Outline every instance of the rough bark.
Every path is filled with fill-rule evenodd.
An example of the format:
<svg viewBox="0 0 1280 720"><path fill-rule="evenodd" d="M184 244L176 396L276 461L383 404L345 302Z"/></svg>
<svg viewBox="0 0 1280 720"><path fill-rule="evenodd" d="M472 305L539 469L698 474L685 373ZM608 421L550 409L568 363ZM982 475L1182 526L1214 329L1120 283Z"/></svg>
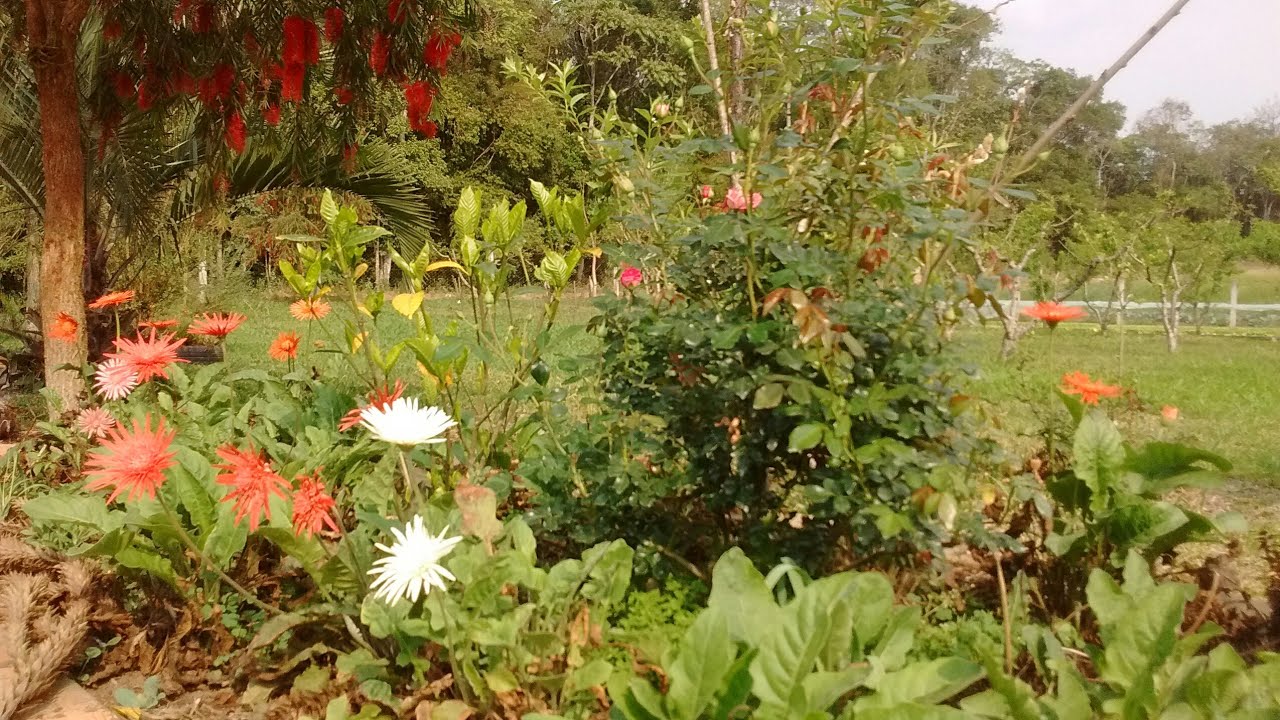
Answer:
<svg viewBox="0 0 1280 720"><path fill-rule="evenodd" d="M729 6L728 39L731 72L733 77L730 87L729 112L733 122L739 122L744 114L746 93L742 67L745 53L743 33L748 7L747 0L730 0Z"/></svg>
<svg viewBox="0 0 1280 720"><path fill-rule="evenodd" d="M77 407L85 384L78 370L87 360L83 279L85 256L85 161L80 124L80 106L76 64L76 44L88 3L77 0L27 0L28 54L37 81L45 188L44 237L41 256L40 307L42 330L46 339L59 313L65 313L78 322L80 329L75 342L51 341L45 343L44 371L46 385L55 392L66 410Z"/></svg>

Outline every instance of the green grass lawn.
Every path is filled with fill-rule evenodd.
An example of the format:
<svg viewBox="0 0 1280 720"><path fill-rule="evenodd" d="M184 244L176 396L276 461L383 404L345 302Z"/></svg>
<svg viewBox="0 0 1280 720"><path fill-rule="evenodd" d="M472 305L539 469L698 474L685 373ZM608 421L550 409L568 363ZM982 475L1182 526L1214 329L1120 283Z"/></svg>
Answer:
<svg viewBox="0 0 1280 720"><path fill-rule="evenodd" d="M1215 328L1212 335L1197 336L1187 327L1179 353L1167 353L1163 336L1156 327L1128 327L1122 356L1120 335L1114 330L1102 336L1092 324L1061 325L1055 340L1054 358L1048 356L1047 334L1040 329L1023 339L1017 356L1005 363L998 359L999 335L994 329L971 328L961 332L952 349L978 373L967 392L988 401L991 413L1012 441L1033 435L1038 424L1032 405L1048 402L1061 374L1077 369L1134 391L1127 400L1111 402L1110 408L1134 439L1157 437L1188 442L1219 452L1235 462L1238 477L1280 485L1280 337L1272 330L1230 331ZM228 339L228 358L233 367L268 367L276 363L266 356L271 340L282 330L296 330L306 341L299 361L333 376L352 374L342 357L316 347L341 348L343 340L293 319L288 312L288 297L255 291L221 299L217 309L243 312L250 319ZM460 298L437 294L427 300L434 322L441 327L450 322L467 323L470 306ZM384 348L410 332L409 322L388 308L378 320ZM565 325L584 324L594 311L589 299L575 295L562 304L562 320ZM520 294L514 307L515 327L524 328L521 319L541 312L546 295L535 290ZM1177 423L1165 424L1158 417L1164 404L1178 406L1182 416ZM592 340L579 335L570 346L556 349L572 355L586 351ZM335 299L335 313L324 323L338 333L344 309ZM417 374L406 352L399 369L404 377L416 380ZM196 307L172 307L168 316L188 318Z"/></svg>
<svg viewBox="0 0 1280 720"><path fill-rule="evenodd" d="M1280 485L1280 336L1221 332L1203 336L1185 333L1179 353L1167 353L1164 337L1156 328L1128 328L1122 355L1120 335L1115 330L1101 336L1092 325L1062 325L1054 342L1054 356L1049 356L1048 334L1043 329L1023 339L1016 356L1006 363L998 359L999 335L995 330L973 329L960 334L954 349L976 365L978 376L970 390L994 406L994 416L1015 435L1034 432L1036 420L1031 403L1046 402L1063 373L1078 370L1133 391L1127 400L1106 401L1122 426L1137 438L1154 437L1191 443L1224 455L1234 463L1237 477ZM1158 415L1165 404L1179 407L1181 418L1175 423L1163 423Z"/></svg>

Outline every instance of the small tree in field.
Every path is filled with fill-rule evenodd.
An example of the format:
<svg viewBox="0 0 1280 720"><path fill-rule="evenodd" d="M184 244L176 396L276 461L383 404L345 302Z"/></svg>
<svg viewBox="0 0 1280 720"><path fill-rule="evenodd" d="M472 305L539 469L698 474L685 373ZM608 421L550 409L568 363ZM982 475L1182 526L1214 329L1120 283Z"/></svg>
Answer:
<svg viewBox="0 0 1280 720"><path fill-rule="evenodd" d="M1180 217L1157 221L1135 237L1131 253L1146 278L1159 291L1162 322L1169 352L1177 352L1179 345L1182 303L1189 297L1206 294L1220 287L1232 268L1240 243L1237 225L1229 221L1195 223Z"/></svg>
<svg viewBox="0 0 1280 720"><path fill-rule="evenodd" d="M436 89L469 15L467 6L434 0L246 0L235 3L195 0L0 0L0 15L7 15L15 32L6 50L25 53L37 86L43 159L44 211L40 312L45 337L60 318L69 317L80 329L73 341L47 341L44 364L45 380L67 406L75 406L84 384L76 369L86 361L84 274L86 260L86 150L82 122L94 126L99 149L112 141L123 119L141 114L193 120L197 135L196 144L212 187L220 185L220 168L254 136L279 131L298 137L334 136L349 159L356 151L357 129L374 119L380 107L370 98L388 82L402 86L411 129L430 137L437 130L429 117ZM80 85L89 82L87 101Z"/></svg>

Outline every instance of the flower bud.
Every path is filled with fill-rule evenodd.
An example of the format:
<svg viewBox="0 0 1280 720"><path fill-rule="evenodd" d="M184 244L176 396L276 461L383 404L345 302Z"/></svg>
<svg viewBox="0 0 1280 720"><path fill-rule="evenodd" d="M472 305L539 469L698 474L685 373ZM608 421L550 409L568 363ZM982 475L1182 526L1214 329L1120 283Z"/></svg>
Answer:
<svg viewBox="0 0 1280 720"><path fill-rule="evenodd" d="M659 118L665 118L670 115L671 105L665 102L661 102L654 105L654 115Z"/></svg>

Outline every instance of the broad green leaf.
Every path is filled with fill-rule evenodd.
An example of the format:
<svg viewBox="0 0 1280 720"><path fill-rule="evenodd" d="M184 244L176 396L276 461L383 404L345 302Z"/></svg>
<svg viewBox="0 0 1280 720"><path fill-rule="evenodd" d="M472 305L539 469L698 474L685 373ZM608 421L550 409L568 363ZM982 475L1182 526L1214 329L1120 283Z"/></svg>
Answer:
<svg viewBox="0 0 1280 720"><path fill-rule="evenodd" d="M805 696L805 707L809 713L819 713L827 710L844 695L861 686L872 672L871 664L860 664L838 671L828 671L811 673L803 681Z"/></svg>
<svg viewBox="0 0 1280 720"><path fill-rule="evenodd" d="M754 396L753 405L753 409L771 409L777 407L780 403L785 393L785 387L780 383L770 383L759 387Z"/></svg>
<svg viewBox="0 0 1280 720"><path fill-rule="evenodd" d="M566 691L576 691L587 690L593 687L603 686L609 678L614 667L605 659L598 658L574 670L567 676L565 684Z"/></svg>
<svg viewBox="0 0 1280 720"><path fill-rule="evenodd" d="M968 687L983 677L985 671L979 666L962 658L951 657L915 663L885 675L874 685L876 694L859 700L859 706L865 709L890 707L902 703L914 703L933 704L946 700Z"/></svg>
<svg viewBox="0 0 1280 720"><path fill-rule="evenodd" d="M103 497L92 495L82 495L59 491L36 496L26 501L22 506L22 510L35 524L47 524L85 526L97 529L105 534L123 527L125 516L123 512L109 509Z"/></svg>
<svg viewBox="0 0 1280 720"><path fill-rule="evenodd" d="M1107 537L1118 547L1148 547L1187 524L1188 519L1181 509L1171 503L1144 501L1140 501L1119 507L1106 519Z"/></svg>
<svg viewBox="0 0 1280 720"><path fill-rule="evenodd" d="M325 190L320 203L320 215L322 219L326 224L330 224L334 223L338 216L339 208L330 190Z"/></svg>
<svg viewBox="0 0 1280 720"><path fill-rule="evenodd" d="M453 216L455 234L460 237L465 236L473 236L477 230L480 214L480 201L479 192L469 186L463 189L459 197L458 204Z"/></svg>
<svg viewBox="0 0 1280 720"><path fill-rule="evenodd" d="M1230 471L1233 467L1228 460L1214 453L1174 443L1158 442L1149 442L1138 451L1131 451L1125 461L1125 468L1138 473L1153 481L1174 478L1179 475L1205 469L1198 463L1205 463L1223 472Z"/></svg>
<svg viewBox="0 0 1280 720"><path fill-rule="evenodd" d="M137 547L128 547L119 551L115 556L116 562L125 567L146 572L176 588L178 587L177 576L170 560L153 552Z"/></svg>
<svg viewBox="0 0 1280 720"><path fill-rule="evenodd" d="M816 422L809 422L800 425L793 429L789 436L788 445L789 452L800 452L813 448L821 442L825 428L824 424Z"/></svg>
<svg viewBox="0 0 1280 720"><path fill-rule="evenodd" d="M776 710L791 707L804 701L803 681L813 670L818 657L827 643L831 627L828 593L813 591L812 585L801 591L794 601L783 608L775 621L762 628L762 639L758 647L758 653L751 665L754 694L761 699L762 705Z"/></svg>
<svg viewBox="0 0 1280 720"><path fill-rule="evenodd" d="M211 467L208 459L186 447L178 449L177 457L179 464L170 471L169 475L176 490L179 501L202 536L210 532L216 520L217 510L214 497L209 491L212 484Z"/></svg>
<svg viewBox="0 0 1280 720"><path fill-rule="evenodd" d="M667 670L669 688L666 699L669 717L675 720L696 720L712 701L732 667L737 652L729 633L728 621L716 607L702 611L685 633L675 660Z"/></svg>
<svg viewBox="0 0 1280 720"><path fill-rule="evenodd" d="M236 522L234 508L230 503L223 502L219 504L216 521L204 541L203 552L219 569L225 569L232 558L242 550L247 542L248 532L246 526Z"/></svg>
<svg viewBox="0 0 1280 720"><path fill-rule="evenodd" d="M1074 446L1074 473L1092 491L1091 504L1096 512L1103 510L1109 501L1109 490L1113 484L1125 459L1123 439L1115 425L1102 412L1094 410L1088 413L1081 421L1075 435Z"/></svg>
<svg viewBox="0 0 1280 720"><path fill-rule="evenodd" d="M708 608L716 608L724 614L732 638L737 642L742 642L754 647L758 644L763 631L775 622L780 611L761 574L751 561L739 548L732 548L721 556L714 567L712 575L712 588L708 602Z"/></svg>

